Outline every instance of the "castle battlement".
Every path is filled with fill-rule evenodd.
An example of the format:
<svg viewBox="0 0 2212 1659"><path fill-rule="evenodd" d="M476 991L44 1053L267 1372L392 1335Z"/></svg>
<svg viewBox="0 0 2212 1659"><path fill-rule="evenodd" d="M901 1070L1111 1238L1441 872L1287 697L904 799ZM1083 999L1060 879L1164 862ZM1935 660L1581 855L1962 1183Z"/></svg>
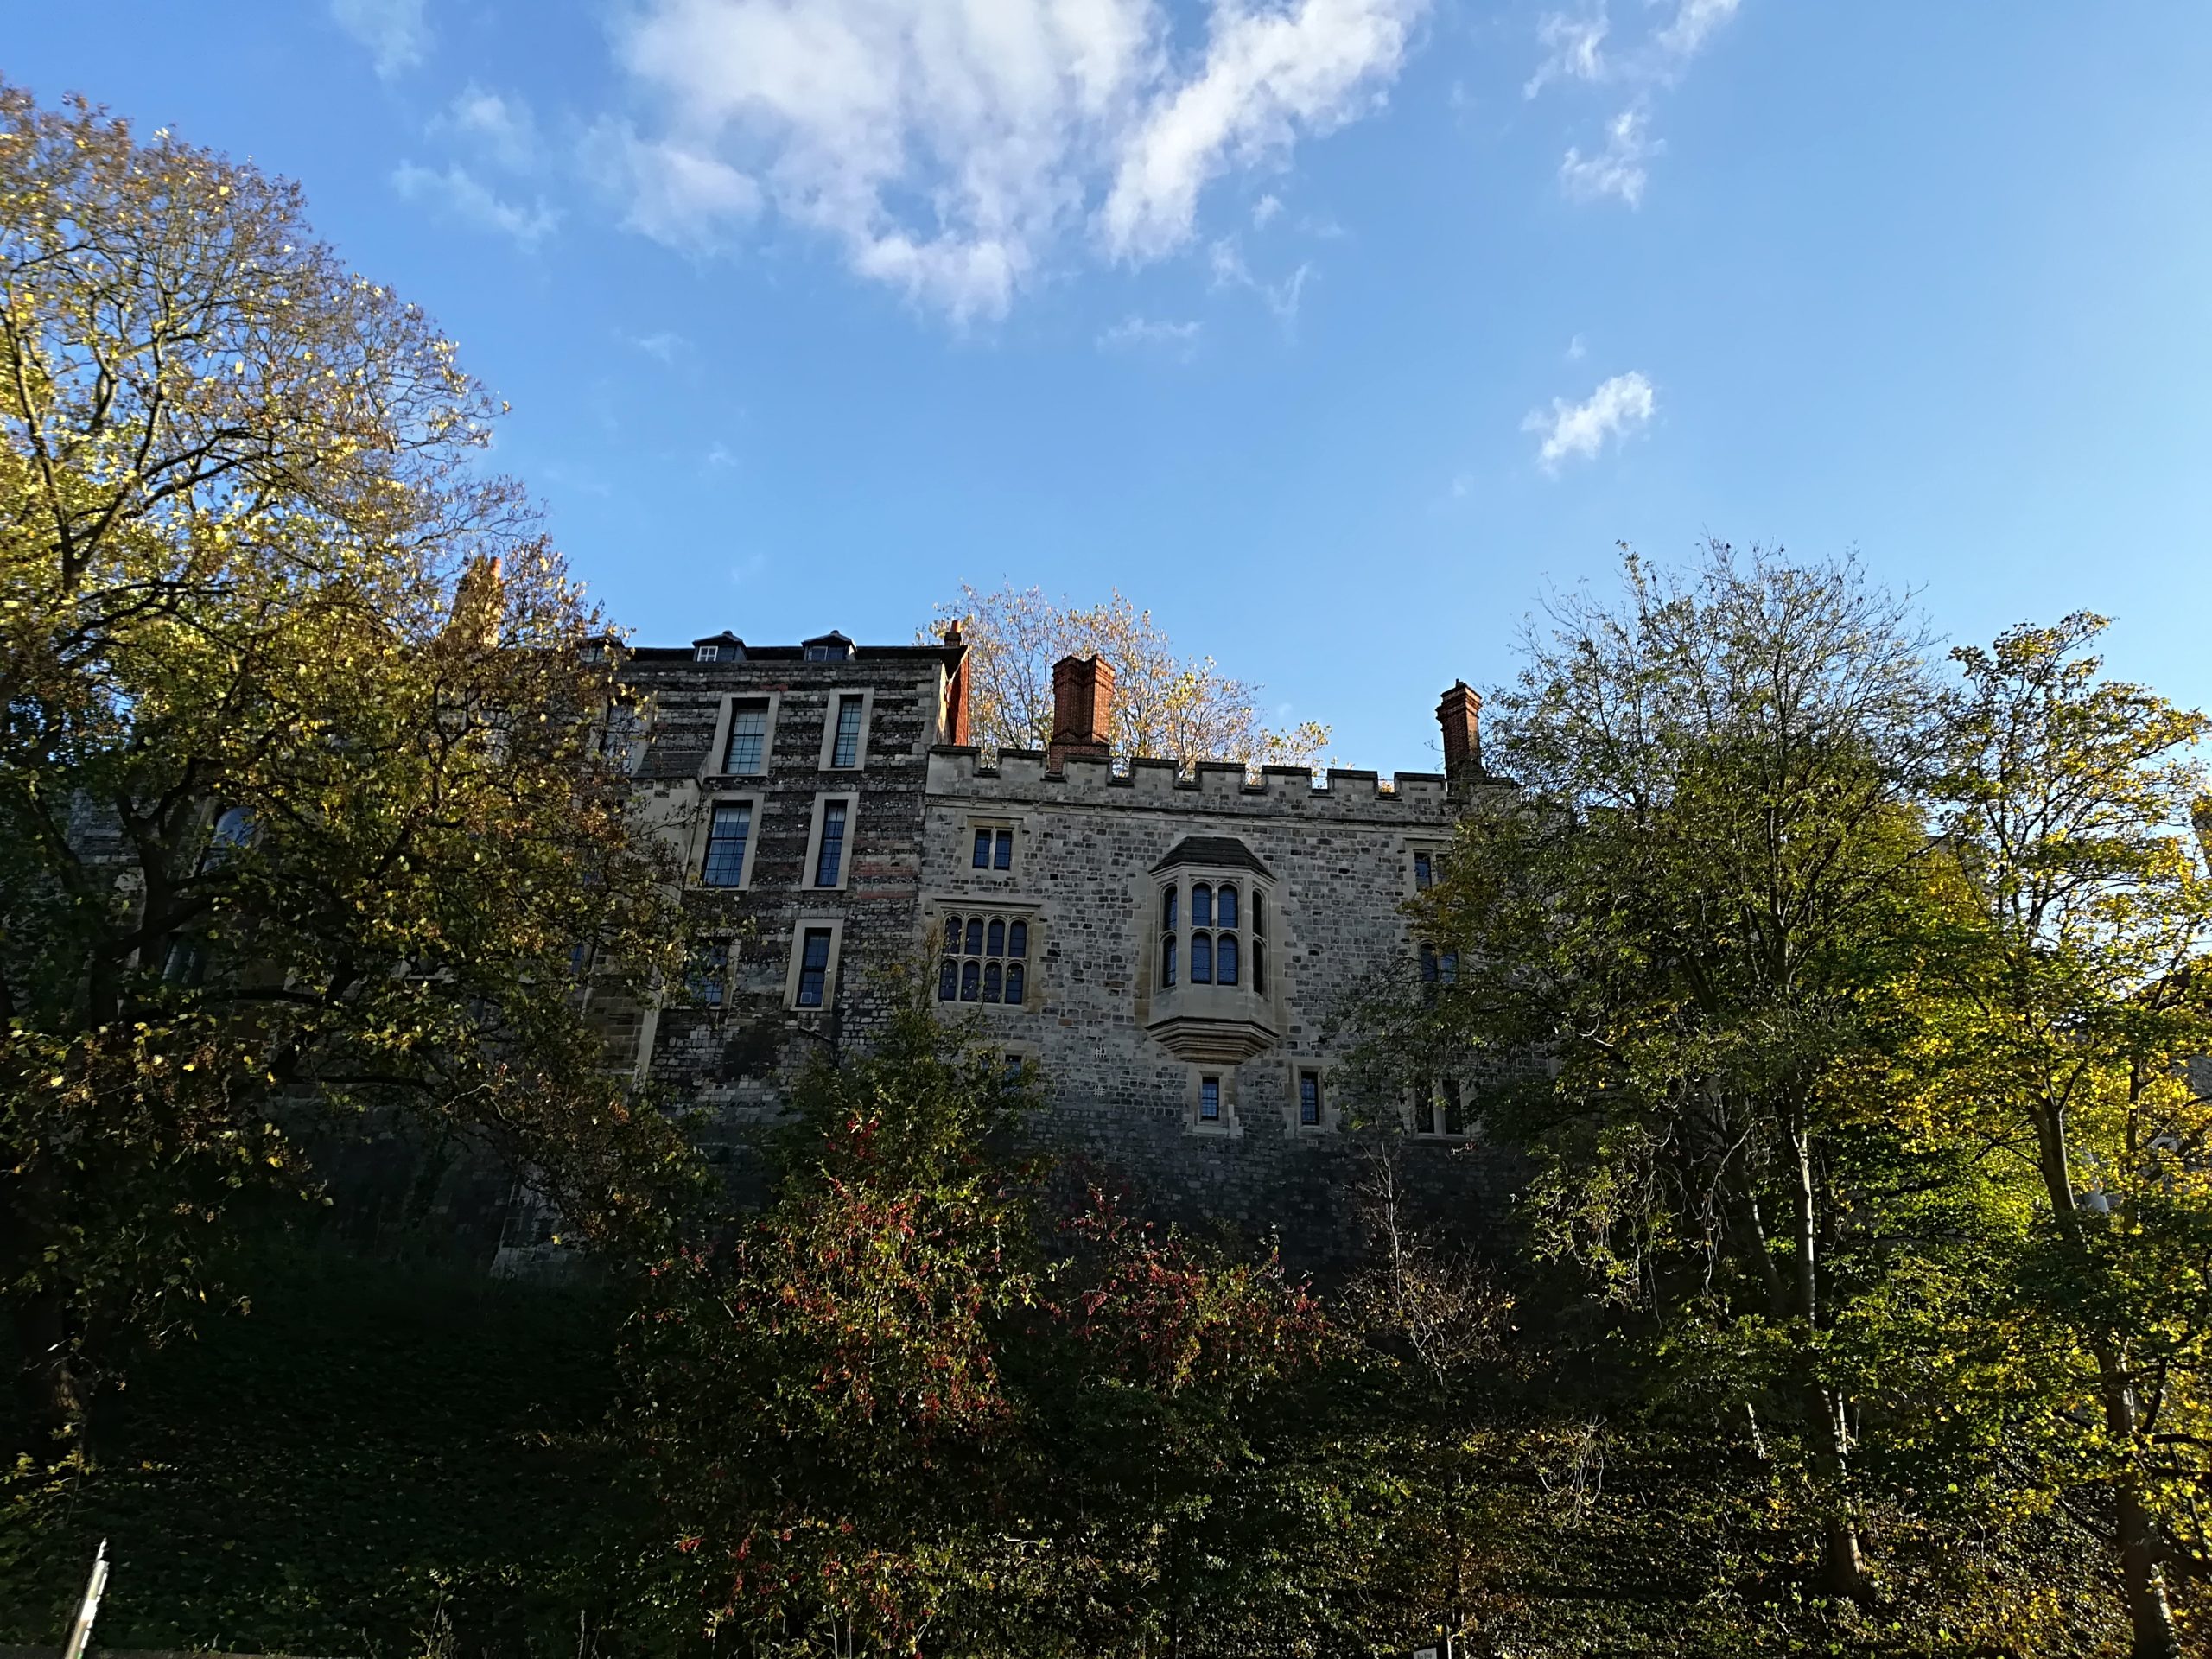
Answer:
<svg viewBox="0 0 2212 1659"><path fill-rule="evenodd" d="M1063 806L1094 803L1103 808L1147 804L1259 816L1304 815L1320 819L1356 817L1366 822L1385 814L1426 824L1447 820L1456 810L1446 776L1434 772L1396 772L1387 785L1375 771L1330 767L1318 783L1311 768L1268 766L1255 782L1241 763L1203 762L1186 775L1170 760L1137 759L1122 773L1101 756L1068 753L1053 770L1044 751L1001 750L996 766L985 766L975 747L939 746L930 752L926 790L930 798L987 803Z"/></svg>

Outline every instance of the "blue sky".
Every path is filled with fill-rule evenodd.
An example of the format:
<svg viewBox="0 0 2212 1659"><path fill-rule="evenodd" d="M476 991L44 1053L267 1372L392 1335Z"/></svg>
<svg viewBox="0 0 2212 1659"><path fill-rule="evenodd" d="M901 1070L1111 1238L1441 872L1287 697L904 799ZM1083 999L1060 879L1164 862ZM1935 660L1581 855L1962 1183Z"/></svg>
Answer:
<svg viewBox="0 0 2212 1659"><path fill-rule="evenodd" d="M1608 579L1618 540L1673 558L1708 533L1821 553L1853 549L1959 639L2084 607L2114 614L2113 664L2190 703L2211 702L2212 9L2196 3L1611 0L1600 5L1414 0L308 0L255 4L110 0L14 15L2 72L49 99L70 90L302 180L316 226L349 261L429 309L513 410L495 459L532 485L571 561L617 619L654 644L720 631L785 641L836 626L864 640L904 639L962 582L1032 583L1083 600L1120 588L1291 717L1330 721L1342 765L1433 766L1438 690L1509 672L1513 635L1545 585Z"/></svg>

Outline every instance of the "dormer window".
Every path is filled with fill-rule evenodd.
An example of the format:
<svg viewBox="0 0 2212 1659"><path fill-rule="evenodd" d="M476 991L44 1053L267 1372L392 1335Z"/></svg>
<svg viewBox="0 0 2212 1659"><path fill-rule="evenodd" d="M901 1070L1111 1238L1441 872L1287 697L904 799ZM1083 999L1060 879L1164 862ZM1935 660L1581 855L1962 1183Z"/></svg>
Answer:
<svg viewBox="0 0 2212 1659"><path fill-rule="evenodd" d="M833 632L829 634L804 641L802 647L803 658L807 662L842 662L850 658L853 652L853 642L840 632Z"/></svg>
<svg viewBox="0 0 2212 1659"><path fill-rule="evenodd" d="M700 663L737 662L744 660L744 643L734 634L727 632L694 641L694 661Z"/></svg>

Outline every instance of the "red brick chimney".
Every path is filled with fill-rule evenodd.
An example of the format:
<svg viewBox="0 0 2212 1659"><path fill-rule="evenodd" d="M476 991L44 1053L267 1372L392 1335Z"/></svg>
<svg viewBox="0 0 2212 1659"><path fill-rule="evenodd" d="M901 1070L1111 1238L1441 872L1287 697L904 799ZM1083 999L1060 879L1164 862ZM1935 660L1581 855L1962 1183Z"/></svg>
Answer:
<svg viewBox="0 0 2212 1659"><path fill-rule="evenodd" d="M1053 666L1054 719L1047 760L1047 770L1060 771L1065 756L1074 755L1110 760L1109 734L1115 676L1110 665L1097 657L1080 658L1071 656L1058 660Z"/></svg>
<svg viewBox="0 0 2212 1659"><path fill-rule="evenodd" d="M942 639L947 647L958 648L963 652L948 673L944 692L944 719L943 743L963 747L971 744L967 677L967 659L961 623L957 621L947 626Z"/></svg>
<svg viewBox="0 0 2212 1659"><path fill-rule="evenodd" d="M1482 699L1461 679L1444 693L1436 713L1441 729L1446 780L1456 784L1484 776L1480 749L1479 717Z"/></svg>

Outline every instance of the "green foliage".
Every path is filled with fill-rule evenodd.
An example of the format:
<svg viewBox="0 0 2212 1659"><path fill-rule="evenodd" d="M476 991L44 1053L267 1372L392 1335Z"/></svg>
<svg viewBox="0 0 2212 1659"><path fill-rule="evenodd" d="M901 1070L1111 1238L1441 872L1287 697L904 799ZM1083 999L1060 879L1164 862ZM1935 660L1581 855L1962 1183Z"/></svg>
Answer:
<svg viewBox="0 0 2212 1659"><path fill-rule="evenodd" d="M642 1587L626 1573L649 1537L650 1508L607 1427L617 1382L610 1352L620 1313L605 1292L488 1283L473 1272L400 1268L320 1252L267 1252L225 1263L226 1277L252 1292L252 1302L137 1360L128 1388L99 1421L98 1464L54 1484L10 1482L0 1534L0 1639L56 1642L100 1538L116 1565L99 1626L104 1647L180 1649L206 1643L251 1651L404 1656L442 1618L461 1652L574 1656L582 1618L591 1649L618 1652L633 1644L626 1618Z"/></svg>
<svg viewBox="0 0 2212 1659"><path fill-rule="evenodd" d="M582 648L601 631L512 485L475 469L495 408L421 313L345 269L308 231L296 188L157 132L149 142L81 104L42 112L21 91L0 86L0 1281L16 1321L30 1427L66 1432L84 1413L86 1366L199 1305L235 1203L251 1190L312 1191L308 1117L392 1107L434 1114L537 1169L581 1232L601 1237L653 1224L687 1161L679 1139L627 1101L571 995L570 950L581 943L639 982L680 961L681 930L658 851L632 820L624 779L595 751L615 669Z"/></svg>

